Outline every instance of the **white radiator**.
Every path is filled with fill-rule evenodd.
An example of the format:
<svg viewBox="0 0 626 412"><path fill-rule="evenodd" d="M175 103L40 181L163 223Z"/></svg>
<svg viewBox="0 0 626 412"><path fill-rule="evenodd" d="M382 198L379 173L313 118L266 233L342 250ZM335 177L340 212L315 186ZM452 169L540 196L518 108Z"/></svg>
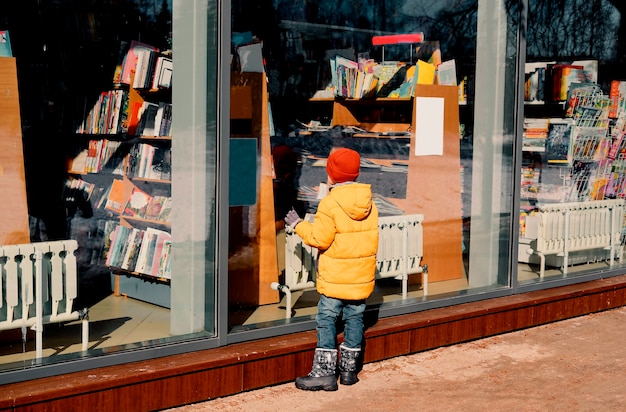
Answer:
<svg viewBox="0 0 626 412"><path fill-rule="evenodd" d="M376 279L391 278L402 280L402 297L406 299L408 288L408 275L423 273L423 293L425 297L428 293L428 274L427 265L421 265L421 260L423 256L423 215L419 214L379 217L379 246L377 254L377 262ZM271 287L286 294L286 318L291 318L291 292L315 288L316 264L318 252L316 248L305 245L302 240L293 230L287 229L286 234L285 257L285 284L272 283Z"/></svg>
<svg viewBox="0 0 626 412"><path fill-rule="evenodd" d="M88 324L87 309L76 311L72 310L74 300L77 296L78 289L77 266L75 253L78 247L76 240L54 241L0 246L0 330L8 330L29 327L36 331L36 358L42 358L43 324L72 321L82 319L82 350L87 350L88 340Z"/></svg>
<svg viewBox="0 0 626 412"><path fill-rule="evenodd" d="M609 264L613 267L615 255L622 261L621 244L621 237L624 221L624 199L552 204L539 206L538 211L534 216L528 216L526 220L526 238L533 239L528 254L540 256L540 278L544 277L546 255L556 255L563 258L563 274L567 274L569 252L598 249L609 250Z"/></svg>

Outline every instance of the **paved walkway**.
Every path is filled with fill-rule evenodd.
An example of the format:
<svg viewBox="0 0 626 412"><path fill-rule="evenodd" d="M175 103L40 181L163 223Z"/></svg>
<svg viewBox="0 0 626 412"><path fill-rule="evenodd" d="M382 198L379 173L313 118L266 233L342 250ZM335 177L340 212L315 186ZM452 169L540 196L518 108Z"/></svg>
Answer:
<svg viewBox="0 0 626 412"><path fill-rule="evenodd" d="M567 320L507 334L365 365L359 376L361 381L353 386L340 386L337 392L308 392L295 389L293 382L173 409L178 412L197 411L286 411L362 412L377 411L463 412L590 411L626 411L626 307Z"/></svg>

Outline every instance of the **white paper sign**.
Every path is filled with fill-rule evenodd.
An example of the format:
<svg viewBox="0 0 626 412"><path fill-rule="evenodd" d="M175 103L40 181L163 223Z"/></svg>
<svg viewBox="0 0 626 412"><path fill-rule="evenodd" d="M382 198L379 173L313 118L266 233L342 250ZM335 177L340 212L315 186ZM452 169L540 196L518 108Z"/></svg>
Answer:
<svg viewBox="0 0 626 412"><path fill-rule="evenodd" d="M436 97L415 97L416 110L415 119L415 156L443 155L444 119L444 99Z"/></svg>

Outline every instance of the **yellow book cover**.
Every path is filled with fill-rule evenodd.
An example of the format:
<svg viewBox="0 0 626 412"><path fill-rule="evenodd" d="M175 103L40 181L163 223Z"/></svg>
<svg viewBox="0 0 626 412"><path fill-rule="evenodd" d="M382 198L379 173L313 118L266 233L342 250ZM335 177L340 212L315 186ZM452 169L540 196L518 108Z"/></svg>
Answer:
<svg viewBox="0 0 626 412"><path fill-rule="evenodd" d="M435 65L421 60L417 60L416 79L416 84L434 84L435 78L436 69Z"/></svg>

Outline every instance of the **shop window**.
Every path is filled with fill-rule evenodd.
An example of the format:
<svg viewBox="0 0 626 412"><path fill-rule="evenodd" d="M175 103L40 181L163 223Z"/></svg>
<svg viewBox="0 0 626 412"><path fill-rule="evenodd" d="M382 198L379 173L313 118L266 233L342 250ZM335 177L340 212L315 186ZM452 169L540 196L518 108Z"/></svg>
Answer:
<svg viewBox="0 0 626 412"><path fill-rule="evenodd" d="M620 73L616 72L622 53L613 33L619 30L619 20L623 7L615 2L601 1L591 5L573 1L558 11L548 2L530 1L525 82L520 205L519 262L519 282L523 284L552 279L605 271L619 267L622 261L624 238L623 147L624 120L626 115L623 108L624 88ZM576 30L580 19L592 22L582 31ZM577 41L572 42L571 37L575 32Z"/></svg>
<svg viewBox="0 0 626 412"><path fill-rule="evenodd" d="M437 4L421 9L403 7L401 2L372 0L358 3L317 1L297 2L274 1L256 5L235 1L232 8L232 33L230 161L239 162L249 157L248 149L259 156L254 173L234 173L231 166L230 193L255 191L256 195L230 204L229 259L229 331L237 332L299 320L311 320L316 312L315 267L317 250L308 249L284 224L283 218L292 207L302 218L313 219L320 199L328 191L325 163L331 149L345 146L357 150L362 158L358 181L370 184L382 220L376 288L368 302L372 309L389 305L413 305L476 290L493 290L509 285L506 273L510 223L514 113L500 109L514 101L514 79L502 73L515 73L515 47L495 47L499 44L514 46L515 37L497 27L516 26L516 12L501 5L496 14L486 15L481 2L470 3L463 11ZM420 230L394 232L386 227L408 226L407 218ZM394 274L387 269L411 260L405 273ZM408 249L403 249L403 236L407 236ZM499 124L494 130L484 125ZM495 87L494 79L504 87Z"/></svg>

